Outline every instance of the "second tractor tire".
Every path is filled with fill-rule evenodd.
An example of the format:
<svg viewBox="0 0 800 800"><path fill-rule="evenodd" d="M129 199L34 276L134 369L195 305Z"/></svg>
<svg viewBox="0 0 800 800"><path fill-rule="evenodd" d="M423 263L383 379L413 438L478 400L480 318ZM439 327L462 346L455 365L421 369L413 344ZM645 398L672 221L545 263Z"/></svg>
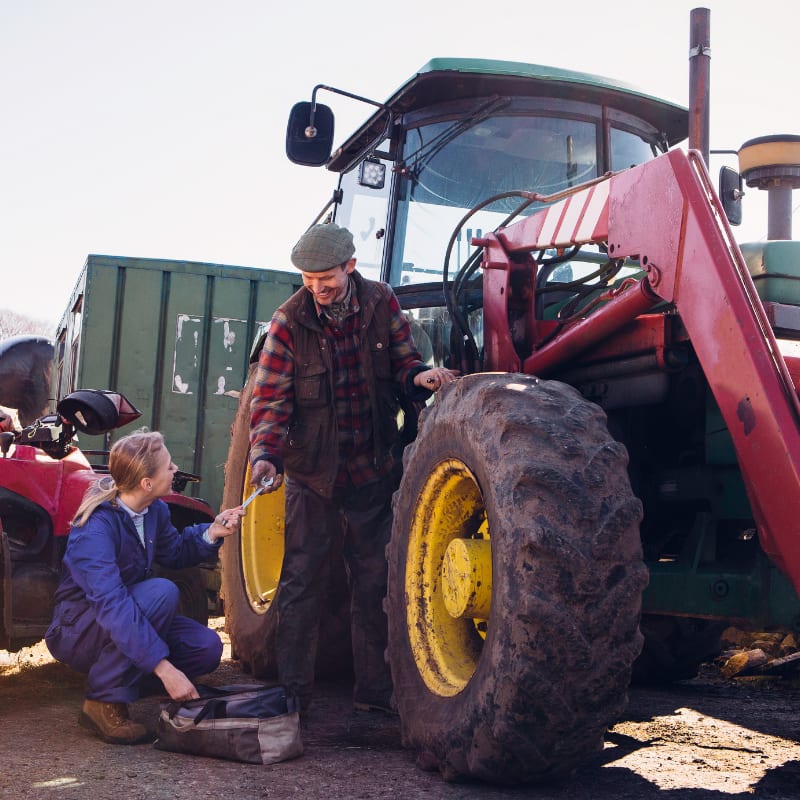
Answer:
<svg viewBox="0 0 800 800"><path fill-rule="evenodd" d="M237 532L228 537L221 549L223 603L225 608L226 630L230 637L233 656L241 661L246 670L257 677L276 678L276 634L277 614L276 603L283 548L284 494L282 489L277 492L261 495L249 506ZM343 558L336 558L331 570L331 582L321 621L316 666L316 677L341 678L352 676L349 613L349 596ZM249 456L250 408L256 364L252 364L246 385L240 395L238 408L231 430L231 442L225 469L223 508L238 506L250 493L248 461Z"/></svg>
<svg viewBox="0 0 800 800"><path fill-rule="evenodd" d="M519 374L468 375L440 393L435 404L424 411L417 438L405 451L403 479L394 499L394 526L389 552L389 654L404 745L416 751L420 767L439 770L446 780L476 779L505 784L547 781L564 775L603 747L603 735L625 707L632 664L643 644L638 626L642 592L647 582L638 529L643 507L630 489L626 449L608 434L604 412L568 385ZM454 552L492 552L487 577L488 556L474 558L481 578L442 569ZM459 619L448 606L473 602L488 578L491 583L490 608Z"/></svg>

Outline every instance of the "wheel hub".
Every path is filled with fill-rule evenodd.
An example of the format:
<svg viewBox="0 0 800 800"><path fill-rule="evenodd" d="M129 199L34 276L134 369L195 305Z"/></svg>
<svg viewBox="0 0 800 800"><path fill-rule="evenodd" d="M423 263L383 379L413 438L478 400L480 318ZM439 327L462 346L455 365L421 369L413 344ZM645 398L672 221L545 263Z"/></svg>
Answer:
<svg viewBox="0 0 800 800"><path fill-rule="evenodd" d="M467 617L471 618L488 619L491 602L492 575L491 554L491 545L488 540L455 538L447 545L442 570L444 604L449 614L455 618Z"/></svg>
<svg viewBox="0 0 800 800"><path fill-rule="evenodd" d="M474 674L480 655L491 602L491 548L482 493L474 475L464 463L456 459L449 459L438 464L430 473L420 494L409 533L405 585L408 600L407 629L411 647L420 676L431 691L441 696L453 696L462 690Z"/></svg>

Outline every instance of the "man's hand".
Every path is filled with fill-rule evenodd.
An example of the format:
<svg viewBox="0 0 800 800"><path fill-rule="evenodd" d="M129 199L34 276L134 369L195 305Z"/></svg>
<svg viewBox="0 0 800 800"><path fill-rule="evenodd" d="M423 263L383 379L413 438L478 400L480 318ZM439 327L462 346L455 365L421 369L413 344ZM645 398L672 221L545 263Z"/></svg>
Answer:
<svg viewBox="0 0 800 800"><path fill-rule="evenodd" d="M275 492L282 484L283 480L283 475L278 473L274 464L266 459L258 460L252 467L251 478L251 484L256 488L262 488L265 493ZM264 487L264 484L271 479L273 480L272 486Z"/></svg>
<svg viewBox="0 0 800 800"><path fill-rule="evenodd" d="M182 702L187 700L199 698L199 693L194 685L183 672L179 670L166 659L162 659L156 666L153 673L160 679L171 699L177 702Z"/></svg>
<svg viewBox="0 0 800 800"><path fill-rule="evenodd" d="M413 381L415 385L433 391L438 391L443 386L454 382L460 373L456 370L451 370L444 367L436 367L416 374Z"/></svg>

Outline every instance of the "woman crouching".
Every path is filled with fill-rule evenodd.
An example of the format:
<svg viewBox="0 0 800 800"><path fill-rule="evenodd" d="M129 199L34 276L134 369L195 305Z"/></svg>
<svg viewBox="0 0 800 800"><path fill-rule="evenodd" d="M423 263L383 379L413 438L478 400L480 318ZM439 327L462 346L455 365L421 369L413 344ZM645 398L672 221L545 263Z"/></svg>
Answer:
<svg viewBox="0 0 800 800"><path fill-rule="evenodd" d="M217 633L189 618L178 615L179 591L173 581L152 576L153 563L176 570L216 558L224 537L234 532L244 511L238 507L221 512L213 522L189 526L179 533L171 523L168 506L160 499L171 492L176 467L160 433L142 430L121 438L110 448L109 473L89 488L73 520L62 568L61 582L55 596L54 618L45 638L52 656L88 676L79 722L108 743L133 744L153 739L145 727L129 717L128 703L138 699L143 684L155 674L172 700L181 701L199 697L192 679L215 670L221 659L222 643Z"/></svg>

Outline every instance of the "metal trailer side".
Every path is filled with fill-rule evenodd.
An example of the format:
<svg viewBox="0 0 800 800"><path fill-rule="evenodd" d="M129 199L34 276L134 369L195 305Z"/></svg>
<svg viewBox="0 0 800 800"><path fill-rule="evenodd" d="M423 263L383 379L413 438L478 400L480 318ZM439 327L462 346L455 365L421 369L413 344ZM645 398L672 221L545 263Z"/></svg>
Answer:
<svg viewBox="0 0 800 800"><path fill-rule="evenodd" d="M188 485L185 493L205 499L216 508L221 502L231 423L236 412L238 393L245 383L252 343L275 309L300 286L299 275L290 272L197 262L98 255L89 255L58 327L52 386L53 401L78 388L96 388L122 391L142 413L140 424L163 432L175 463L184 471L199 475L202 482ZM80 435L80 446L85 450L106 450L121 432L99 436Z"/></svg>

